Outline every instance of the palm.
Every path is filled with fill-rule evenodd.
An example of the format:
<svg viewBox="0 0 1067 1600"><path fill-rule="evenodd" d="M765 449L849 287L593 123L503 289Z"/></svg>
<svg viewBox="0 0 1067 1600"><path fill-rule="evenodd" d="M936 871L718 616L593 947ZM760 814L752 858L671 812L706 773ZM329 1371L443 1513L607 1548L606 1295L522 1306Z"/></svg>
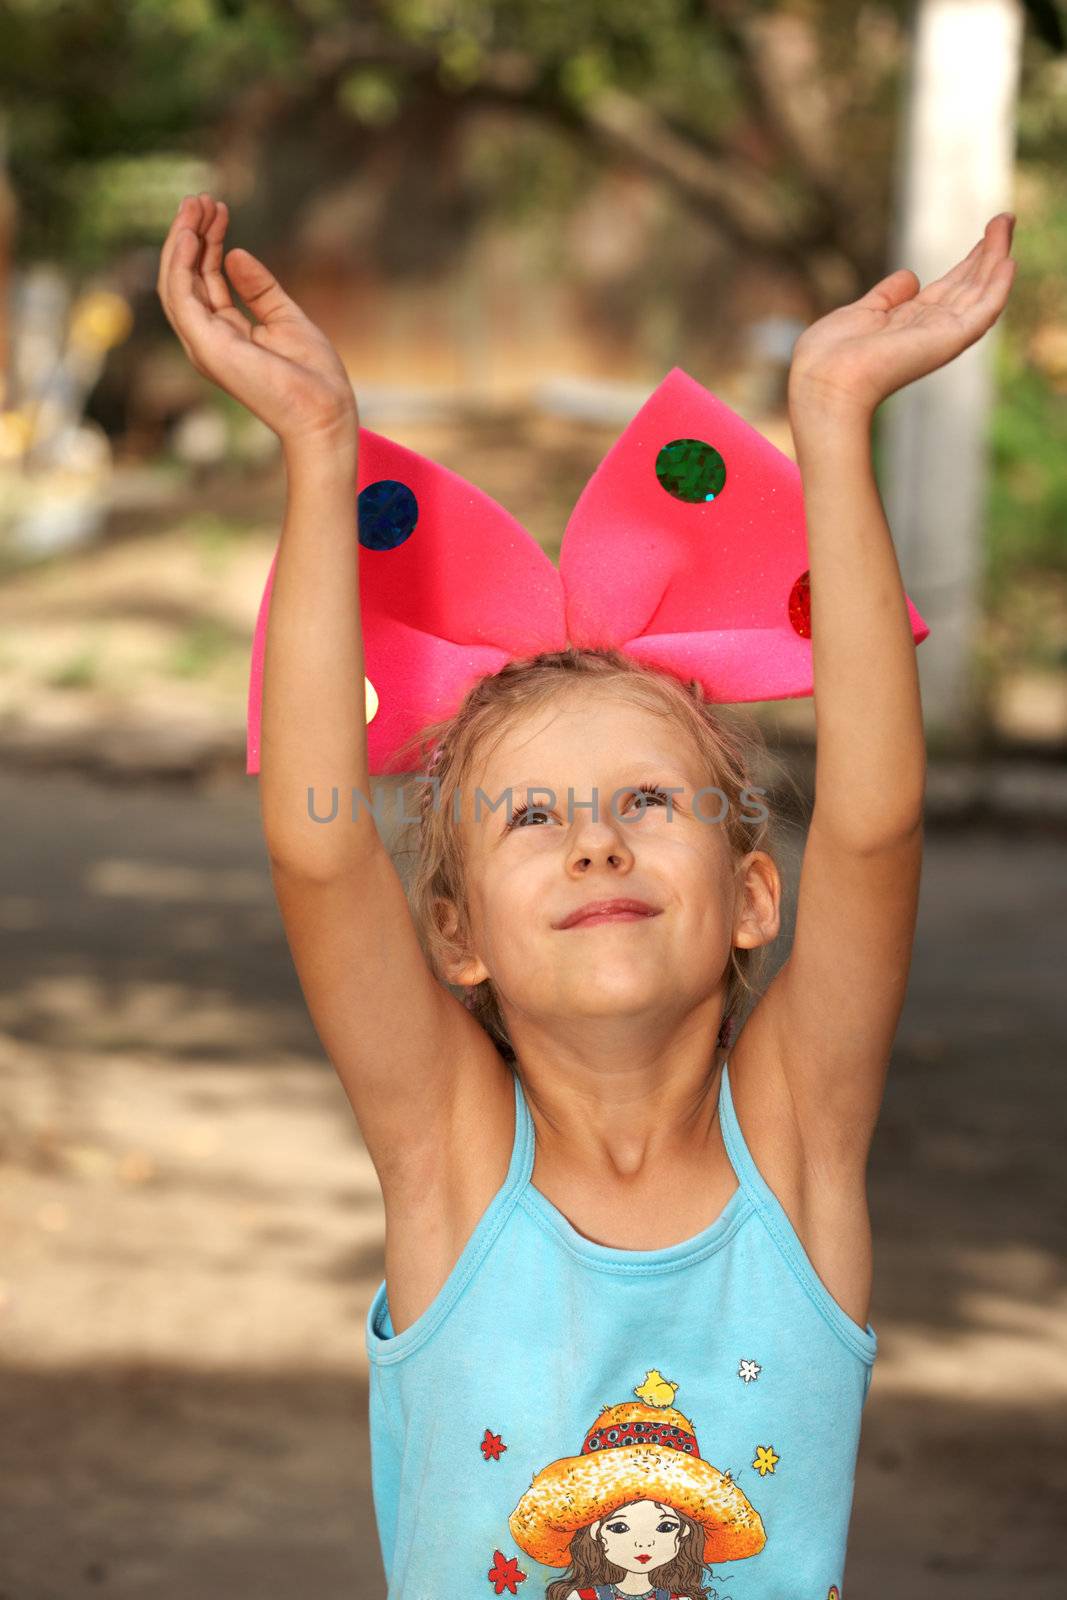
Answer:
<svg viewBox="0 0 1067 1600"><path fill-rule="evenodd" d="M984 334L1001 313L1012 284L1016 263L1009 257L1012 225L1006 217L993 218L980 242L947 274L920 290L917 275L906 267L889 275L856 302L836 310L816 322L797 340L790 377L790 391L795 398L807 392L872 409L894 391L950 362Z"/></svg>

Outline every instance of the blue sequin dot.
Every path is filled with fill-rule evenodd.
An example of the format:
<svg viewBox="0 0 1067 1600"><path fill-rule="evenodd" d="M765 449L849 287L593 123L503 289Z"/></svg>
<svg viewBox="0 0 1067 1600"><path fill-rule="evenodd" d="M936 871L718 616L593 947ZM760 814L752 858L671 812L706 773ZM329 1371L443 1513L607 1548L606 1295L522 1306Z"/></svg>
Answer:
<svg viewBox="0 0 1067 1600"><path fill-rule="evenodd" d="M418 519L418 501L407 484L394 480L383 479L368 485L358 494L357 509L359 542L367 549L382 551L394 549L408 539L414 530Z"/></svg>
<svg viewBox="0 0 1067 1600"><path fill-rule="evenodd" d="M713 446L700 439L680 438L670 442L659 451L655 467L657 477L662 487L674 497L690 503L711 502L721 492L726 480L725 463L721 455Z"/></svg>

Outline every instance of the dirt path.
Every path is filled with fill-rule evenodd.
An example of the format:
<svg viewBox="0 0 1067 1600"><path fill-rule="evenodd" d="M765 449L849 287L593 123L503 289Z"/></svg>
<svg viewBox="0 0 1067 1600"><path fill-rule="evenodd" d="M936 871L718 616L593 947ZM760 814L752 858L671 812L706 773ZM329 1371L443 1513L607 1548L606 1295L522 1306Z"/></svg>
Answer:
<svg viewBox="0 0 1067 1600"><path fill-rule="evenodd" d="M2 778L0 1035L0 1459L0 1600L72 1600L87 1593L155 1599L381 1600L384 1592L370 1497L362 1318L383 1269L381 1198L349 1109L309 1025L280 929L262 853L255 786L106 789L72 776ZM911 988L871 1167L877 1269L872 1317L881 1346L865 1417L846 1592L850 1600L1058 1600L1063 1592L1067 1316L1062 1191L1067 1013L1061 967L1067 861L1062 840L931 832Z"/></svg>

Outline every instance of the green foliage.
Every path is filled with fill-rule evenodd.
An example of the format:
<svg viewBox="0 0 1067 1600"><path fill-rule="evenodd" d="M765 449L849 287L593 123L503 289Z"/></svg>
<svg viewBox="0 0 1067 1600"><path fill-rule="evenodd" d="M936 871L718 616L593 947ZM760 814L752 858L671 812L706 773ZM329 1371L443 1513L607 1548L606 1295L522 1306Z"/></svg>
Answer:
<svg viewBox="0 0 1067 1600"><path fill-rule="evenodd" d="M394 121L400 112L404 92L400 75L394 71L376 66L358 67L345 75L338 87L337 100L339 107L358 122L374 127L386 125Z"/></svg>
<svg viewBox="0 0 1067 1600"><path fill-rule="evenodd" d="M1000 345L999 373L991 436L992 465L988 504L986 585L989 605L995 605L998 596L1013 578L1041 568L1067 575L1067 404L1062 390L1057 391L1046 376L1023 360L1007 338Z"/></svg>
<svg viewBox="0 0 1067 1600"><path fill-rule="evenodd" d="M183 193L202 185L205 166L197 157L204 129L223 119L236 94L248 85L300 72L290 25L272 0L254 0L229 17L211 0L17 0L0 9L0 94L10 177L19 198L18 246L22 256L63 258L75 267L94 267L107 258L117 237L158 241ZM142 214L133 203L142 186L148 202Z"/></svg>
<svg viewBox="0 0 1067 1600"><path fill-rule="evenodd" d="M441 101L477 92L488 62L514 72L517 111L488 96L498 116L491 136L460 141L457 216L551 223L579 208L608 155L583 122L604 90L621 89L696 148L758 150L767 194L781 215L801 225L828 205L766 132L734 40L705 0L384 0L353 6L350 0L9 0L0 6L0 126L18 206L17 249L21 259L62 259L75 279L137 246L157 250L182 195L214 186L228 138L262 166L273 206L290 217L289 193L310 197L317 173L324 186L351 170L365 147L400 132L425 102L440 121ZM1067 323L1067 203L1063 200L1062 153L1067 135L1067 61L1029 18L1018 112L1018 275L1002 348L988 516L988 584L992 601L1015 574L1039 568L1067 571L1067 410L1062 392L1020 353L1041 330ZM891 54L858 49L864 28L896 29L902 43L915 18L913 0L882 0L871 8L846 0L755 0L738 9L745 19L783 9L800 10L819 31L823 70L841 118L837 133L843 161L868 173L867 204L879 219L887 215L900 74ZM677 317L696 274L685 251L701 248L699 231L686 229L685 203L674 197L680 216L667 261L632 289L648 319ZM565 229L540 226L531 270L543 273L567 266ZM417 261L440 259L419 239ZM399 205L405 237L411 223Z"/></svg>
<svg viewBox="0 0 1067 1600"><path fill-rule="evenodd" d="M392 124L433 85L458 97L477 83L489 53L513 52L545 104L578 110L605 87L619 86L706 135L728 126L744 104L715 26L701 0L425 0L384 0L352 30L352 8L341 0L89 0L18 0L0 7L0 97L9 168L20 206L18 248L22 257L66 259L74 269L92 270L108 259L118 244L157 243L182 195L212 184L211 129L231 129L244 95L260 105L273 94L279 115L302 104L310 114L320 93L358 124L374 129ZM371 36L379 20L382 51L339 61L336 79L316 68L313 47L353 30L355 38ZM388 59L403 44L411 45L411 63Z"/></svg>
<svg viewBox="0 0 1067 1600"><path fill-rule="evenodd" d="M173 221L177 203L184 194L197 192L211 184L210 165L193 157L152 153L136 156L118 153L72 162L59 177L64 197L68 259L89 266L109 260L116 250L140 243L158 245Z"/></svg>

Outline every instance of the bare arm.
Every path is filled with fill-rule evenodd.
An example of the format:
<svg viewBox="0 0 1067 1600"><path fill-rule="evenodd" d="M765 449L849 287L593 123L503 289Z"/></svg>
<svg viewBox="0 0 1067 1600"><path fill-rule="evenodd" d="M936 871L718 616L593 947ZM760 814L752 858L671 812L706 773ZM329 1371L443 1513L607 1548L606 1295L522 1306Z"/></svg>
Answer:
<svg viewBox="0 0 1067 1600"><path fill-rule="evenodd" d="M871 417L798 400L789 410L796 454L802 477L811 575L811 623L817 753L816 760L815 818L820 829L848 849L866 853L912 835L921 824L926 762L916 651L897 557L875 478L870 446Z"/></svg>
<svg viewBox="0 0 1067 1600"><path fill-rule="evenodd" d="M804 1148L812 1163L831 1172L863 1171L880 1109L890 1052L905 997L917 911L923 846L922 809L926 764L915 646L891 534L884 515L871 461L869 419L807 406L792 411L795 444L803 481L809 545L817 743L815 804L802 861L793 949L751 1019L758 1032L770 1030L772 1054L787 1082Z"/></svg>
<svg viewBox="0 0 1067 1600"><path fill-rule="evenodd" d="M271 599L264 664L260 779L261 805L274 887L298 976L318 1035L344 1087L379 1175L387 1208L434 1205L463 1132L468 1101L457 1092L461 1081L469 1094L484 1080L489 1091L500 1086L502 1067L485 1034L426 964L399 876L366 806L353 819L349 799L354 786L370 799L355 524L355 447L334 442L326 449L304 446L287 452L289 492ZM330 822L314 822L307 807L307 787L316 789L317 815L331 815L330 788L340 790L337 818Z"/></svg>
<svg viewBox="0 0 1067 1600"><path fill-rule="evenodd" d="M357 512L358 416L351 384L336 352L261 262L244 250L230 250L225 267L255 320L234 307L222 268L227 211L208 194L185 199L162 250L158 288L165 311L195 367L261 417L281 438L287 474L287 501L268 618L264 664L260 772L261 808L274 885L292 955L315 1026L348 1095L387 1196L431 1202L439 1191L468 1101L456 1093L461 1082L475 1105L482 1086L499 1089L502 1065L481 1029L426 965L399 877L366 806L350 821L352 787L370 797L358 580ZM308 813L307 788L342 791L336 823L316 823Z"/></svg>
<svg viewBox="0 0 1067 1600"><path fill-rule="evenodd" d="M302 442L286 449L287 500L272 589L264 658L260 780L260 797L264 834L273 864L280 869L319 880L334 876L365 856L378 840L370 809L359 805L352 820L351 794L354 787L370 799L364 693L364 661L359 605L356 496L358 431L354 424L324 441ZM334 787L339 793L335 820L315 822L308 801L308 790L314 789L316 816L329 817Z"/></svg>
<svg viewBox="0 0 1067 1600"><path fill-rule="evenodd" d="M994 217L968 256L923 290L911 269L894 271L860 300L821 319L799 339L790 376L789 411L803 486L809 548L817 746L815 806L803 859L793 949L751 1018L769 1058L785 1079L809 1164L830 1177L864 1170L882 1099L889 1057L905 994L916 920L921 866L926 761L916 656L902 580L871 463L870 430L877 405L890 394L952 360L987 331L1003 310L1013 279L1011 217Z"/></svg>

